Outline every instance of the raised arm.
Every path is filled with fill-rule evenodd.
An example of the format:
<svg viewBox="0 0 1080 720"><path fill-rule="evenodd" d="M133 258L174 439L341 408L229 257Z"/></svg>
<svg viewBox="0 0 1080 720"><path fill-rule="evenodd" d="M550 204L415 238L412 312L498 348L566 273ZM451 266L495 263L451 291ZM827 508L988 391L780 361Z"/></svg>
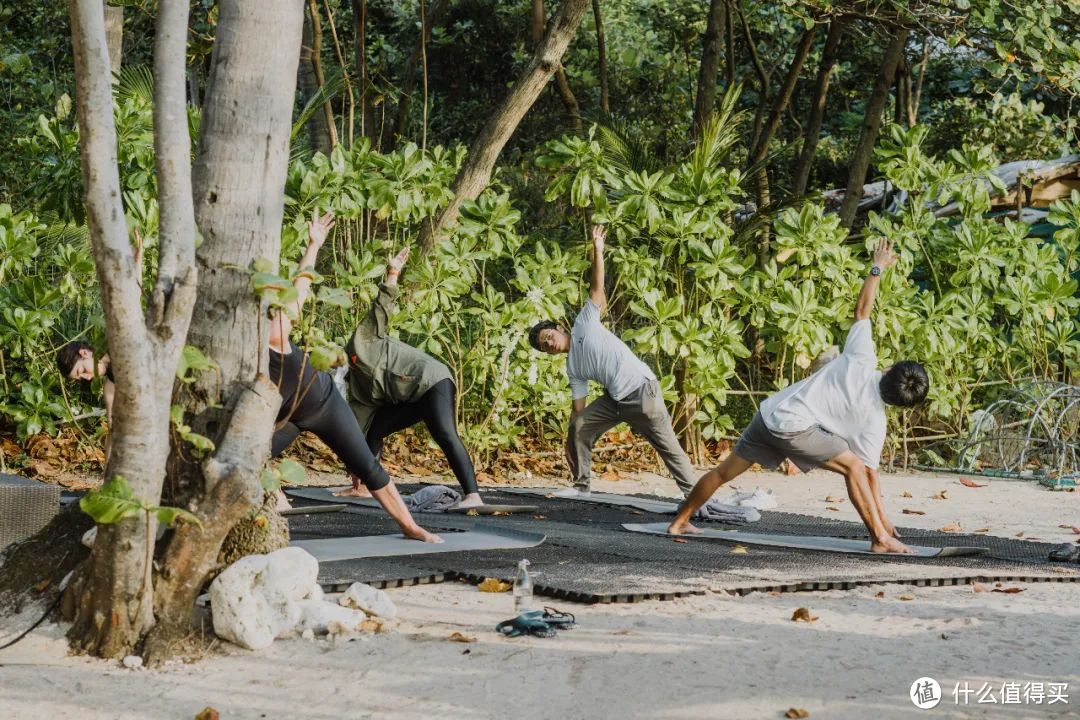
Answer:
<svg viewBox="0 0 1080 720"><path fill-rule="evenodd" d="M405 263L410 253L410 249L406 247L395 256L389 260L387 271L384 280L380 285L379 291L367 313L356 329L355 334L359 339L376 339L385 337L389 327L389 322L394 312L398 290L398 279Z"/></svg>
<svg viewBox="0 0 1080 720"><path fill-rule="evenodd" d="M592 250L592 271L590 289L590 300L602 311L606 308L606 298L604 288L604 261L603 254L606 232L604 226L594 225L591 230Z"/></svg>
<svg viewBox="0 0 1080 720"><path fill-rule="evenodd" d="M299 265L300 270L293 282L298 294L291 307L296 316L299 317L310 291L312 276L306 271L314 269L317 255L334 224L333 215L329 212L321 217L314 217L308 224L308 245ZM280 352L285 352L291 332L292 322L288 313L276 312L271 314L270 333L270 346Z"/></svg>
<svg viewBox="0 0 1080 720"><path fill-rule="evenodd" d="M854 318L856 322L870 318L882 273L896 262L897 258L893 251L891 242L883 237L875 249L873 256L873 266L862 287L856 304Z"/></svg>

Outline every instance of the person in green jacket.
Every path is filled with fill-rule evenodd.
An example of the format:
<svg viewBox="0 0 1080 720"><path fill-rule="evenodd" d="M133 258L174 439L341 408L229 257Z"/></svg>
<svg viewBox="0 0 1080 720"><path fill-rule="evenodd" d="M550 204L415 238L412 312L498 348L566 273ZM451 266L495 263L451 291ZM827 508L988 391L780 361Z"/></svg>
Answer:
<svg viewBox="0 0 1080 720"><path fill-rule="evenodd" d="M390 260L388 270L370 309L356 329L346 348L349 359L348 381L349 403L366 435L371 450L379 457L386 437L422 421L445 455L454 474L465 494L459 507L475 507L483 504L476 481L474 465L458 434L455 418L456 387L449 369L433 357L387 334L399 292L398 279L410 251L406 248ZM352 488L337 494L345 496L362 496L367 494L355 478Z"/></svg>

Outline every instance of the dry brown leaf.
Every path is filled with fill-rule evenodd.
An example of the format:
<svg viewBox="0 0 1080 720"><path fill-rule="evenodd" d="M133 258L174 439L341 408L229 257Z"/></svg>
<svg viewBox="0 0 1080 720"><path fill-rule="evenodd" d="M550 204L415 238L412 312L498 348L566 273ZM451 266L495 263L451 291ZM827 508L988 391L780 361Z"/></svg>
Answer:
<svg viewBox="0 0 1080 720"><path fill-rule="evenodd" d="M38 593L42 593L46 589L48 588L51 583L51 578L45 578L33 586L33 590Z"/></svg>
<svg viewBox="0 0 1080 720"><path fill-rule="evenodd" d="M962 476L959 480L960 484L970 488L975 488L984 487L988 485L984 483L978 483L970 479Z"/></svg>
<svg viewBox="0 0 1080 720"><path fill-rule="evenodd" d="M220 720L220 713L213 707L208 706L196 715L194 720Z"/></svg>
<svg viewBox="0 0 1080 720"><path fill-rule="evenodd" d="M954 522L938 529L940 532L953 533L962 532L962 528L959 523Z"/></svg>
<svg viewBox="0 0 1080 720"><path fill-rule="evenodd" d="M359 629L363 632L383 633L389 631L389 626L382 621L374 618L370 618L363 621L359 624Z"/></svg>
<svg viewBox="0 0 1080 720"><path fill-rule="evenodd" d="M1024 532L1022 531L1015 535L1015 537L1020 538L1024 537Z"/></svg>
<svg viewBox="0 0 1080 720"><path fill-rule="evenodd" d="M973 592L978 593L983 593L989 591L984 584L977 582L972 583Z"/></svg>
<svg viewBox="0 0 1080 720"><path fill-rule="evenodd" d="M466 513L467 516L479 516L480 513L475 509L469 509Z"/></svg>
<svg viewBox="0 0 1080 720"><path fill-rule="evenodd" d="M874 595L877 598L883 598L885 597L885 593L884 591L880 591Z"/></svg>
<svg viewBox="0 0 1080 720"><path fill-rule="evenodd" d="M29 467L33 470L36 475L47 478L54 477L61 473L61 469L54 466L50 463L44 460L32 460Z"/></svg>
<svg viewBox="0 0 1080 720"><path fill-rule="evenodd" d="M907 491L903 491L901 495L902 498L911 498L913 497L911 493Z"/></svg>
<svg viewBox="0 0 1080 720"><path fill-rule="evenodd" d="M839 509L835 507L829 506L828 505L825 509L829 511L834 511L839 512Z"/></svg>
<svg viewBox="0 0 1080 720"><path fill-rule="evenodd" d="M834 503L843 503L846 499L842 497L831 496L826 496L824 500L825 502Z"/></svg>
<svg viewBox="0 0 1080 720"><path fill-rule="evenodd" d="M1076 526L1071 526L1071 531L1075 534L1076 534L1080 535L1080 527Z"/></svg>
<svg viewBox="0 0 1080 720"><path fill-rule="evenodd" d="M747 554L747 548L742 545L736 545L732 549L729 554Z"/></svg>
<svg viewBox="0 0 1080 720"><path fill-rule="evenodd" d="M943 490L933 496L932 499L939 500L948 500L947 490Z"/></svg>
<svg viewBox="0 0 1080 720"><path fill-rule="evenodd" d="M817 616L812 616L808 608L804 607L799 607L794 612L791 618L791 621L801 621L811 623L819 619Z"/></svg>
<svg viewBox="0 0 1080 720"><path fill-rule="evenodd" d="M688 542L685 538L676 537L672 539L674 540L673 541L677 543L685 544Z"/></svg>
<svg viewBox="0 0 1080 720"><path fill-rule="evenodd" d="M260 528L264 528L267 526L268 522L267 518L264 515L260 514L254 520L255 525Z"/></svg>
<svg viewBox="0 0 1080 720"><path fill-rule="evenodd" d="M915 600L915 596L908 594L903 594L899 596L898 595L898 599L902 601L910 601Z"/></svg>
<svg viewBox="0 0 1080 720"><path fill-rule="evenodd" d="M431 470L424 466L412 465L405 465L404 468L408 473L415 476L424 477L430 476L433 474Z"/></svg>
<svg viewBox="0 0 1080 720"><path fill-rule="evenodd" d="M767 594L771 597L780 597L782 593L775 591L771 591Z"/></svg>
<svg viewBox="0 0 1080 720"><path fill-rule="evenodd" d="M618 472L612 469L610 469L601 474L601 479L609 481L618 481L620 478Z"/></svg>
<svg viewBox="0 0 1080 720"><path fill-rule="evenodd" d="M980 528L973 531L975 533L988 533L990 530L989 526L985 528Z"/></svg>
<svg viewBox="0 0 1080 720"><path fill-rule="evenodd" d="M810 716L809 712L802 708L795 708L793 707L786 711L784 717L790 719L800 719L809 718Z"/></svg>
<svg viewBox="0 0 1080 720"><path fill-rule="evenodd" d="M915 515L926 515L925 511L910 509L906 508L902 510L902 514Z"/></svg>
<svg viewBox="0 0 1080 720"><path fill-rule="evenodd" d="M496 482L496 478L492 474L485 472L476 472L476 478L478 482L488 484L493 484Z"/></svg>
<svg viewBox="0 0 1080 720"><path fill-rule="evenodd" d="M996 592L1010 594L1015 594L1023 592L1024 590L1023 588L1015 587L1010 587L1006 588L1000 587L1002 588L994 588L991 592Z"/></svg>
<svg viewBox="0 0 1080 720"><path fill-rule="evenodd" d="M454 631L447 639L452 642L465 643L471 643L476 642L477 638L472 636L465 635L460 632Z"/></svg>
<svg viewBox="0 0 1080 720"><path fill-rule="evenodd" d="M496 593L507 592L512 588L512 584L495 578L486 578L478 585L478 590L482 592Z"/></svg>

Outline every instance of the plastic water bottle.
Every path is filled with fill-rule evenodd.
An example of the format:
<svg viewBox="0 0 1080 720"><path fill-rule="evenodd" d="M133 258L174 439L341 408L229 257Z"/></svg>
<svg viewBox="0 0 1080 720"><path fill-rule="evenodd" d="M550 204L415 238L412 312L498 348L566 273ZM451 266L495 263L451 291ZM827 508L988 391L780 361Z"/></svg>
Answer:
<svg viewBox="0 0 1080 720"><path fill-rule="evenodd" d="M533 584L527 569L530 563L527 559L523 559L519 562L517 575L513 586L514 606L515 613L520 614L528 610L533 609Z"/></svg>

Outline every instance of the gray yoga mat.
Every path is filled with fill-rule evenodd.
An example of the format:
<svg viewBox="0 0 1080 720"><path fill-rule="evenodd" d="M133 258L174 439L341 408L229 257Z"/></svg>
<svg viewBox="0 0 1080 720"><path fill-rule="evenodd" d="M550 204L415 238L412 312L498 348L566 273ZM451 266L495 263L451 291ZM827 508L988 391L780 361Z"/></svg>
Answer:
<svg viewBox="0 0 1080 720"><path fill-rule="evenodd" d="M611 493L591 492L589 497L552 498L554 499L634 508L648 512L660 514L673 514L677 511L678 503L659 500L655 500ZM562 488L544 488L500 488L500 492L523 495L529 495L548 498L555 491Z"/></svg>
<svg viewBox="0 0 1080 720"><path fill-rule="evenodd" d="M377 557L387 557L484 550L529 548L539 545L546 539L546 535L504 528L478 526L474 529L462 532L438 532L445 542L436 544L407 539L401 534L293 541L292 545L306 550L321 562Z"/></svg>
<svg viewBox="0 0 1080 720"><path fill-rule="evenodd" d="M333 492L343 489L338 487L331 488L323 487L304 487L300 488L288 488L284 491L289 496L330 503L346 503L350 505L374 508L382 508L374 498L344 497L333 496ZM538 511L538 507L534 505L516 505L487 504L477 508L454 508L444 511L437 511L461 514L468 514L468 510L476 510L478 515L490 515L497 512L504 513L533 513Z"/></svg>
<svg viewBox="0 0 1080 720"><path fill-rule="evenodd" d="M713 529L705 529L701 535L683 535L678 537L693 538L697 537L751 545L761 545L820 551L879 556L883 554L871 552L869 540L859 540L816 536L802 536L748 533L739 531L725 531ZM910 545L918 558L983 555L986 551L984 547L931 547ZM633 532L675 537L668 534L666 523L628 523L621 525L625 529ZM909 556L889 553L884 555L904 557Z"/></svg>

